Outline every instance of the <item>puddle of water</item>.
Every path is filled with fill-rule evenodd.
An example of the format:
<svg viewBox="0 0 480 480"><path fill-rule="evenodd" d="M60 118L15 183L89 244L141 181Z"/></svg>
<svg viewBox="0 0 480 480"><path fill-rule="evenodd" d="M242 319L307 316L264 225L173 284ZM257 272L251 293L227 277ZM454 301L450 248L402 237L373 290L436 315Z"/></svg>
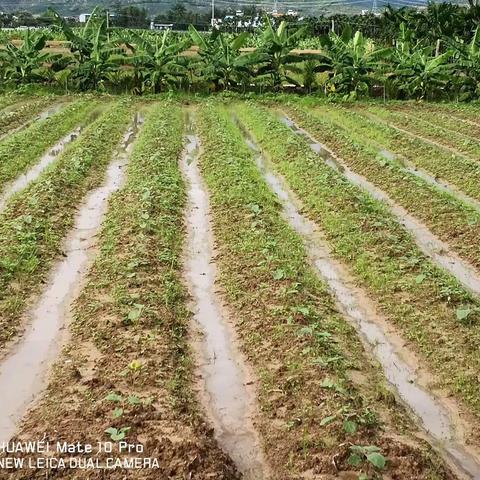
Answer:
<svg viewBox="0 0 480 480"><path fill-rule="evenodd" d="M187 220L188 226L185 274L193 301L192 306L194 317L203 334L196 349L201 364L199 369L202 379L202 400L215 428L215 436L220 445L230 456L245 479L258 480L264 478L264 467L259 443L252 422L253 394L247 386L247 377L246 370L238 350L235 345L231 328L227 323L224 310L216 293L216 269L213 257L213 237L209 217L209 200L197 163L200 152L200 145L189 117L187 136L187 148L181 164L183 173L189 184L188 190L189 206Z"/></svg>
<svg viewBox="0 0 480 480"><path fill-rule="evenodd" d="M14 194L24 189L30 183L37 179L40 175L63 151L67 145L76 139L81 132L82 128L79 127L64 137L45 154L41 158L39 162L4 189L4 190L0 195L0 212L4 209L7 202Z"/></svg>
<svg viewBox="0 0 480 480"><path fill-rule="evenodd" d="M25 334L11 352L0 364L0 412L0 443L9 441L15 433L18 425L30 405L43 388L50 364L55 359L65 334L65 329L69 322L71 305L80 292L95 254L96 237L99 231L107 209L109 197L122 186L125 178L125 172L138 124L142 121L137 117L133 125L124 137L121 147L108 167L103 185L89 193L81 205L75 220L75 226L65 239L64 249L65 257L54 268L44 291L28 315L30 323Z"/></svg>
<svg viewBox="0 0 480 480"><path fill-rule="evenodd" d="M381 148L379 151L379 155L385 158L386 160L391 161L397 161L398 159L397 155L389 150L385 149L386 148Z"/></svg>
<svg viewBox="0 0 480 480"><path fill-rule="evenodd" d="M272 171L258 148L243 129L248 146L255 152L256 164L269 186L281 202L283 209L283 216L302 237L310 260L320 275L325 280L336 299L338 308L360 334L363 342L381 364L386 378L395 388L400 398L412 411L429 437L432 444L446 457L448 462L463 478L480 479L480 460L456 439L456 432L448 408L444 407L428 390L419 384L417 369L408 363L408 359L413 357L406 349L400 350L401 338L392 339L393 335L387 332L387 322L380 317L374 305L363 290L357 287L342 265L331 256L330 248L318 229L316 224L301 214L301 202L288 190L283 179Z"/></svg>
<svg viewBox="0 0 480 480"><path fill-rule="evenodd" d="M310 142L310 146L329 166L342 174L348 181L366 191L374 198L388 205L390 211L397 219L412 235L417 245L423 253L432 259L435 263L449 272L466 288L476 295L480 295L480 275L473 266L463 260L449 249L448 244L442 241L437 237L423 224L399 205L394 202L386 193L375 186L364 177L350 170L346 164L337 157L324 145L318 142L306 131L300 128L288 117L281 117L282 121L291 128L293 132L304 137Z"/></svg>
<svg viewBox="0 0 480 480"><path fill-rule="evenodd" d="M402 157L392 154L395 157L391 159L400 164L403 169L409 173L423 180L427 183L434 186L436 188L447 193L451 196L461 201L468 206L480 212L480 201L477 200L465 194L455 186L430 174L414 165L415 164Z"/></svg>
<svg viewBox="0 0 480 480"><path fill-rule="evenodd" d="M50 107L43 111L39 114L21 125L7 132L0 136L0 141L4 140L4 139L13 134L21 130L25 129L34 123L34 122L47 119L51 117L60 111L65 105L65 103L59 103Z"/></svg>
<svg viewBox="0 0 480 480"><path fill-rule="evenodd" d="M58 103L47 109L38 114L38 116L34 119L37 121L48 119L60 111L66 105L63 103Z"/></svg>

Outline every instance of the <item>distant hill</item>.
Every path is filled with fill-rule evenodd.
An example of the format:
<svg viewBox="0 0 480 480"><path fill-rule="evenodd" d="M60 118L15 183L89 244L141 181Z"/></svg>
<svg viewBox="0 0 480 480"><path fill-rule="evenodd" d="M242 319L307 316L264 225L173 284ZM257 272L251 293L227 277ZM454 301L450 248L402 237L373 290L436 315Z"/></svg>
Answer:
<svg viewBox="0 0 480 480"><path fill-rule="evenodd" d="M176 4L176 0L47 0L0 0L0 11L12 11L25 10L35 14L44 12L48 7L52 7L64 15L77 16L82 13L89 13L97 4L113 10L116 6L137 5L146 8L151 15L163 13ZM306 0L295 2L291 0L276 1L278 11L286 11L290 9L298 10L301 15L313 15L343 13L360 13L362 9L372 9L373 0L320 0L316 2L312 0ZM256 1L241 0L230 2L226 0L216 0L217 7L224 9L229 7L235 9L250 5L256 4L267 10L274 8L275 1L260 0ZM377 6L380 10L389 3L395 6L419 6L426 5L426 0L395 0L389 1L377 0ZM209 11L211 7L210 0L188 0L181 2L187 9L195 11Z"/></svg>

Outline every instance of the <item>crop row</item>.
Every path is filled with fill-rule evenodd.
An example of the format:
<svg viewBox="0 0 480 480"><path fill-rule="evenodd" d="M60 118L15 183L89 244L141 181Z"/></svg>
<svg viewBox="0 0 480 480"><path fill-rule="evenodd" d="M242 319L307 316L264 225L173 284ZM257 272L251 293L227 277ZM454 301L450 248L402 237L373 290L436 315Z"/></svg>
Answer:
<svg viewBox="0 0 480 480"><path fill-rule="evenodd" d="M440 145L428 143L420 136L413 136L406 133L397 131L392 138L394 149L400 153L404 151L409 152L413 163L417 166L429 172L434 176L438 178L443 179L456 186L468 195L478 200L480 196L477 186L480 179L480 164L477 159L465 156L457 152L445 149ZM379 112L376 106L375 111ZM396 130L391 127L391 131Z"/></svg>
<svg viewBox="0 0 480 480"><path fill-rule="evenodd" d="M220 296L231 316L241 347L254 372L258 406L255 421L273 480L355 469L371 473L388 468L392 476L452 479L431 446L415 437L418 428L392 394L378 366L370 358L354 328L341 313L329 287L314 270L302 237L289 226L279 201L266 182L266 175L255 162L257 153L281 176L325 237L335 258L342 262L388 322L400 332L434 374L435 386L455 396L477 419L480 414L478 371L480 301L422 254L411 237L386 206L352 184L325 163L279 119L277 103L274 108L247 102L222 103L205 99L194 104L197 131L202 145L199 163L209 195ZM100 112L98 100L77 100L49 119L34 124L0 144L10 169L4 183L25 171L46 148L77 125L92 121L36 181L12 198L0 218L0 348L18 335L26 309L47 279L86 192L98 186L135 111L146 116L128 163L126 184L112 196L96 247L97 255L82 292L74 304L70 338L55 366L45 395L24 420L19 435L34 438L48 431L54 441L74 437L85 444L109 438L143 443L160 462L159 476L232 479L239 475L231 459L221 449L195 396L194 359L189 344L192 324L184 273L186 186L178 163L184 147L184 113L179 102L107 101ZM470 260L474 259L473 240L465 235L456 242L443 231L441 216L449 214L460 226L472 226L479 213L402 170L395 162L384 162L364 138L368 127L355 127L356 113L325 106L324 115L299 106L281 105L310 131L398 201L420 217ZM30 134L32 147L23 164L15 166L12 144ZM387 139L384 128L370 124L372 141L382 144ZM87 478L89 472L65 471L65 478ZM426 215L429 209L438 213L436 223ZM260 148L260 153L247 146L252 138ZM419 197L429 202L423 211L418 208ZM24 478L19 470L8 478ZM123 478L120 471L108 478Z"/></svg>
<svg viewBox="0 0 480 480"><path fill-rule="evenodd" d="M5 134L14 129L19 128L33 119L55 101L54 97L42 96L37 97L31 97L23 101L16 103L9 108L2 112L0 112L0 138L2 138Z"/></svg>
<svg viewBox="0 0 480 480"><path fill-rule="evenodd" d="M405 113L406 115L415 117L437 125L441 125L448 133L453 132L457 132L471 138L477 138L480 134L480 123L478 123L478 108L468 104L463 105L459 104L440 104L418 103L414 104L407 102L404 104L399 102L388 105L388 109L395 112Z"/></svg>
<svg viewBox="0 0 480 480"><path fill-rule="evenodd" d="M406 170L400 161L387 156L393 154L402 155L409 161L419 164L423 149L428 150L428 146L417 149L414 144L407 143L407 148L399 148L397 139L403 134L392 134L389 128L363 118L355 113L342 108L325 106L320 109L304 109L300 107L287 108L288 113L319 140L339 155L352 170L364 176L384 191L396 202L427 225L432 232L451 245L460 256L466 259L474 266L480 267L480 250L476 239L480 233L480 211L466 204L452 194L441 190L433 183L429 183L411 172ZM459 171L454 161L450 159L451 171Z"/></svg>
<svg viewBox="0 0 480 480"><path fill-rule="evenodd" d="M47 169L39 179L11 199L5 210L0 216L0 303L2 314L0 321L1 326L0 347L17 332L21 315L33 294L39 291L54 260L61 252L62 240L72 225L73 217L79 202L87 191L99 183L100 179L99 175L111 156L133 114L132 107L127 101L109 105L104 114L86 128L80 139L69 146L56 162ZM11 152L4 164L12 169L6 175L12 176L11 171L21 172L21 164L16 163L17 156ZM75 107L68 107L78 110L77 115L72 115L72 124L68 125L67 131L80 121L87 108L85 103ZM58 136L57 127L64 128L54 122L50 128L51 136ZM44 139L38 137L38 145L34 139L31 147L41 150L38 146ZM32 162L35 157L24 155L25 162ZM44 124L38 124L31 128L41 129ZM73 109L70 114L76 113Z"/></svg>
<svg viewBox="0 0 480 480"><path fill-rule="evenodd" d="M410 113L394 111L383 107L376 106L368 108L368 114L388 124L401 131L408 132L413 137L415 136L430 142L430 144L436 146L449 152L451 158L459 157L468 160L480 160L480 146L475 136L471 137L472 131L468 134L463 133L459 133L456 129L452 130L445 127L443 122L430 118L420 117Z"/></svg>
<svg viewBox="0 0 480 480"><path fill-rule="evenodd" d="M389 212L387 207L347 181L314 154L306 141L295 136L274 114L254 105L237 107L240 116L268 154L275 166L302 200L310 217L321 226L332 246L334 254L348 265L358 281L376 300L381 310L393 325L397 326L430 366L437 373L439 384L465 401L478 417L480 413L480 389L473 365L478 363L478 346L480 339L478 327L478 314L480 302L461 287L456 279L439 269L419 251L412 238ZM468 321L459 321L458 310L472 309Z"/></svg>
<svg viewBox="0 0 480 480"><path fill-rule="evenodd" d="M38 160L39 156L70 132L77 126L87 123L86 115L99 105L95 100L79 99L66 106L53 116L46 119L35 122L29 127L24 130L11 134L0 143L0 188L4 187L8 182L12 181Z"/></svg>
<svg viewBox="0 0 480 480"><path fill-rule="evenodd" d="M347 445L378 445L400 471L414 456L421 460L416 466L418 479L436 468L427 458L427 451L420 446L409 446L390 437L393 431L408 435L412 428L399 407L390 408L383 400L389 396L378 372L367 359L353 328L337 313L335 304L326 286L312 270L302 240L282 218L278 202L262 177L239 129L232 121L232 112L221 108L207 107L201 110L199 125L204 152L201 158L201 167L211 194L212 212L220 273L219 281L229 306L237 318L235 325L240 334L244 350L259 379L260 428L269 464L275 473L274 478L290 478L312 468L316 472L334 472L328 460L335 455L339 469L347 469L351 451ZM348 373L358 369L364 377L364 385L353 381ZM244 108L236 105L234 110L244 119ZM401 449L406 453L403 459L396 456ZM379 411L385 413L380 421ZM265 120L260 113L258 121Z"/></svg>
<svg viewBox="0 0 480 480"><path fill-rule="evenodd" d="M124 187L111 198L98 245L99 253L89 273L86 286L74 306L74 321L71 327L73 337L54 369L54 374L42 402L29 416L23 426L23 434L34 436L55 426L55 439L76 438L82 442L96 445L97 441L127 437L130 443L142 442L147 447L144 456L157 458L160 467L153 470L157 476L233 479L237 477L232 463L217 446L201 416L192 391L192 364L188 344L188 325L190 314L187 308L187 292L181 281L181 261L185 186L178 167L178 159L182 149L183 114L178 105L163 102L145 110L145 121L127 167L127 181ZM83 478L81 471L72 469L64 472L65 478ZM123 105L120 119L124 125L131 108ZM109 478L123 478L122 470L111 472ZM103 452L99 457L102 461L111 454ZM91 139L101 146L104 138ZM114 120L110 113L108 120L112 125Z"/></svg>

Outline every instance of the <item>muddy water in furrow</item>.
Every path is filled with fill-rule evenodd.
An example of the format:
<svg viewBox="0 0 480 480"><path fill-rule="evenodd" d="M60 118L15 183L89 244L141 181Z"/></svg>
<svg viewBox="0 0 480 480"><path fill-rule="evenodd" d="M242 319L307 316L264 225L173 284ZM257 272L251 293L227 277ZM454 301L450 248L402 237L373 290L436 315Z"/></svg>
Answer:
<svg viewBox="0 0 480 480"><path fill-rule="evenodd" d="M401 401L412 411L433 447L440 453L461 478L480 479L480 456L463 443L462 435L457 430L458 423L457 412L430 393L425 384L430 377L426 372L421 372L417 364L412 361L416 356L403 346L404 342L389 326L385 319L379 314L375 305L369 298L365 291L357 286L344 266L332 257L327 241L319 230L316 224L300 213L303 208L301 202L288 188L282 177L274 173L267 161L251 137L242 129L247 144L254 153L257 165L267 183L280 201L283 208L283 216L295 230L302 236L310 261L329 287L336 300L337 306L346 319L355 327L367 350L380 362L386 378L394 388Z"/></svg>
<svg viewBox="0 0 480 480"><path fill-rule="evenodd" d="M431 258L435 263L449 272L466 288L476 295L480 297L480 275L474 267L454 253L447 244L434 235L427 227L390 198L386 193L378 188L365 178L349 169L344 162L337 157L324 145L317 141L306 131L298 127L288 116L281 116L282 121L295 133L307 139L310 143L310 148L318 154L326 164L340 173L350 182L367 192L374 198L383 202L389 206L389 210L397 219L412 235L417 245L423 253Z"/></svg>
<svg viewBox="0 0 480 480"><path fill-rule="evenodd" d="M188 191L189 205L187 215L187 223L188 229L185 256L185 276L192 299L192 309L197 326L200 330L200 338L194 345L197 357L198 373L201 378L200 395L203 405L213 424L216 438L221 448L230 456L246 480L261 480L265 475L265 467L257 435L254 429L252 419L255 414L254 396L246 367L236 344L234 332L228 321L228 314L221 304L215 287L216 271L213 255L213 236L210 221L208 194L202 180L198 165L200 150L199 138L195 135L192 114L188 114L187 147L181 163L182 172L188 183Z"/></svg>
<svg viewBox="0 0 480 480"><path fill-rule="evenodd" d="M40 175L50 164L54 162L59 155L63 152L67 145L76 139L81 132L82 128L78 127L72 132L65 136L44 155L41 157L40 161L24 174L19 177L4 189L0 194L0 213L4 209L7 202L13 195L27 187L29 183L30 183L37 179Z"/></svg>
<svg viewBox="0 0 480 480"><path fill-rule="evenodd" d="M405 171L419 178L438 189L461 201L468 206L480 212L480 201L477 200L465 194L455 186L430 174L424 170L418 167L412 162L403 156L390 151L379 144L379 143L369 139L370 145L375 144L379 150L378 151L378 155L390 162L393 162Z"/></svg>
<svg viewBox="0 0 480 480"><path fill-rule="evenodd" d="M54 268L44 290L27 316L27 328L24 335L0 364L0 443L8 441L13 436L20 421L30 405L43 388L49 368L66 336L66 332L70 319L70 309L73 302L80 292L91 264L95 255L96 239L107 209L109 197L122 186L125 176L125 171L141 118L137 116L133 124L124 137L122 144L108 167L103 185L90 192L83 201L76 216L74 227L65 239L64 248L65 257Z"/></svg>
<svg viewBox="0 0 480 480"><path fill-rule="evenodd" d="M365 115L372 120L378 123L384 124L390 128L394 129L403 134L420 141L431 145L439 149L447 151L458 157L460 157L470 161L478 161L478 159L469 156L461 152L456 149L445 144L441 143L429 138L424 137L411 131L401 127L393 123L391 123L372 113L368 111Z"/></svg>
<svg viewBox="0 0 480 480"><path fill-rule="evenodd" d="M0 136L0 141L4 140L4 139L13 134L30 126L36 121L46 120L60 111L67 103L57 103L38 114L38 115L19 126L11 130Z"/></svg>
<svg viewBox="0 0 480 480"><path fill-rule="evenodd" d="M461 201L468 206L480 212L480 201L477 200L467 195L455 186L441 179L434 177L422 169L418 168L411 162L402 157L395 156L396 160L400 163L405 170L437 188L447 193L453 197Z"/></svg>

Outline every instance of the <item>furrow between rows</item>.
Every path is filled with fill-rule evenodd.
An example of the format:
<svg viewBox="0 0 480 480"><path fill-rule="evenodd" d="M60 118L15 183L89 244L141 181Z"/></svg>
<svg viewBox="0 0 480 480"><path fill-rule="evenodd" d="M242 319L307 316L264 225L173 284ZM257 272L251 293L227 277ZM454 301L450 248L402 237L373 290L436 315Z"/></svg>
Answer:
<svg viewBox="0 0 480 480"><path fill-rule="evenodd" d="M479 320L479 301L459 285L457 280L436 266L422 254L411 235L390 212L388 207L351 183L314 154L305 140L297 137L273 114L261 108L239 104L236 109L241 119L255 136L259 144L266 152L280 174L284 176L293 190L302 200L309 217L319 225L331 246L333 255L348 265L355 279L378 303L380 310L391 324L398 328L404 338L409 340L411 348L416 351L429 370L437 373L430 381L436 392L446 391L456 396L462 408L462 414L471 427L468 439L478 443L477 431L474 427L480 415L480 386L476 372L478 367L478 346L480 341Z"/></svg>
<svg viewBox="0 0 480 480"><path fill-rule="evenodd" d="M7 107L7 108L0 112L0 142L7 136L30 125L36 118L40 119L41 115L45 116L55 104L60 105L62 100L54 97L45 96L31 97Z"/></svg>
<svg viewBox="0 0 480 480"><path fill-rule="evenodd" d="M401 406L385 400L392 397L378 369L370 362L354 329L339 313L326 284L317 277L306 254L302 239L282 217L279 202L270 190L257 167L252 152L247 146L239 128L233 123L230 112L214 105L201 105L198 122L203 149L200 164L210 195L219 287L224 294L229 311L235 312L232 319L245 355L249 360L256 375L260 410L256 424L262 439L272 479L301 478L323 474L335 478L353 470L370 474L381 471L386 457L389 473L404 478L426 479L433 475L439 478L453 478L444 467L426 443L415 437L416 429ZM280 131L283 140L289 135ZM255 115L260 123L266 120Z"/></svg>
<svg viewBox="0 0 480 480"><path fill-rule="evenodd" d="M115 152L106 169L105 179L100 186L92 190L82 199L74 219L74 225L62 242L63 258L54 265L46 281L46 285L26 315L27 325L25 333L0 364L0 389L3 393L0 402L0 409L2 413L0 420L0 443L7 443L15 433L19 422L24 415L29 405L39 395L51 363L58 353L58 347L62 342L62 333L68 331L71 304L79 294L89 268L95 255L96 239L106 210L109 197L122 186L125 175L124 171L128 162L132 142L136 134L138 123L136 120L125 135L121 145Z"/></svg>
<svg viewBox="0 0 480 480"><path fill-rule="evenodd" d="M186 187L178 165L183 146L183 116L178 104L162 102L147 109L143 126L130 158L125 186L112 196L98 242L99 252L87 277L85 286L74 306L71 336L55 366L44 396L24 420L18 439L47 435L49 441L68 441L73 437L84 445L114 440L114 451L98 451L94 457L100 468L108 467L108 479L125 479L125 467L112 468L108 458L125 457L130 462L134 455L145 467L128 469L128 478L184 478L232 480L240 477L233 463L218 446L196 400L193 361L189 345L189 327L188 294L182 278L182 263L185 228ZM49 469L52 478L73 479L91 478L91 470L68 467L61 470ZM119 452L119 439L142 448L131 455ZM30 478L44 478L46 472L39 467L29 471ZM8 479L23 478L24 470L9 472ZM89 456L78 454L76 460L86 462Z"/></svg>
<svg viewBox="0 0 480 480"><path fill-rule="evenodd" d="M287 108L288 112L299 124L310 132L312 141L319 141L341 158L341 163L363 177L375 188L383 190L386 201L391 204L394 202L405 209L409 215L399 211L399 218L408 220L408 215L413 216L413 221L409 221L415 236L419 237L419 241L427 241L426 252L453 274L468 288L478 294L478 283L476 279L480 266L480 246L475 240L480 234L480 212L456 198L450 193L442 190L407 171L391 157L387 160L375 146L372 149L372 141L368 134L370 126L357 131L350 121L349 113L340 111L338 121L335 114L330 120L329 110L324 108L324 114L312 114L300 108ZM416 226L420 221L425 225L422 229ZM345 123L345 131L340 126L342 119Z"/></svg>
<svg viewBox="0 0 480 480"><path fill-rule="evenodd" d="M87 192L100 184L102 175L132 116L132 104L124 101L109 106L103 115L87 127L78 141L70 145L39 179L13 197L8 203L0 218L0 349L4 350L5 344L10 340L15 340L25 321L23 315L27 307L32 304L36 294L40 292L55 259L63 254L62 242L67 233L73 226L75 214L78 205Z"/></svg>
<svg viewBox="0 0 480 480"><path fill-rule="evenodd" d="M38 162L39 158L64 137L79 125L84 125L88 120L93 121L91 114L99 105L98 101L87 98L78 100L66 106L60 111L51 117L35 123L27 129L11 135L4 141L0 143L0 189L4 191L8 186L9 182L13 182L18 177Z"/></svg>
<svg viewBox="0 0 480 480"><path fill-rule="evenodd" d="M451 402L440 400L430 391L425 383L425 378L432 378L431 372L421 371L418 361L412 351L402 345L402 340L379 313L378 308L365 291L355 285L345 266L332 258L330 247L316 224L300 213L304 208L303 204L289 189L284 179L275 172L246 131L247 141L256 155L256 162L266 181L277 196L283 207L283 215L303 239L312 264L335 297L339 310L354 327L363 341L367 350L380 364L385 376L394 388L396 396L407 406L413 417L426 432L430 442L440 453L457 474L466 478L475 478L480 475L480 456L463 441L464 424L457 428L459 406L452 407Z"/></svg>
<svg viewBox="0 0 480 480"><path fill-rule="evenodd" d="M454 129L453 130L443 127L444 123L439 124L433 119L429 119L423 118L404 110L399 112L385 107L372 107L367 110L384 122L403 133L405 133L430 144L440 149L444 149L452 155L475 161L480 163L480 144L477 137L464 134L460 133Z"/></svg>
<svg viewBox="0 0 480 480"><path fill-rule="evenodd" d="M191 308L194 314L193 330L198 335L192 335L200 386L200 399L215 429L215 435L220 445L234 461L245 480L265 479L267 468L264 463L261 449L252 421L257 411L253 397L251 375L239 351L235 335L231 325L231 317L238 312L229 312L224 306L216 284L217 267L213 249L214 241L208 193L201 177L198 162L202 153L200 141L196 133L194 111L187 111L187 147L181 163L181 170L188 184L187 233L185 249L184 274L189 291L192 297Z"/></svg>

